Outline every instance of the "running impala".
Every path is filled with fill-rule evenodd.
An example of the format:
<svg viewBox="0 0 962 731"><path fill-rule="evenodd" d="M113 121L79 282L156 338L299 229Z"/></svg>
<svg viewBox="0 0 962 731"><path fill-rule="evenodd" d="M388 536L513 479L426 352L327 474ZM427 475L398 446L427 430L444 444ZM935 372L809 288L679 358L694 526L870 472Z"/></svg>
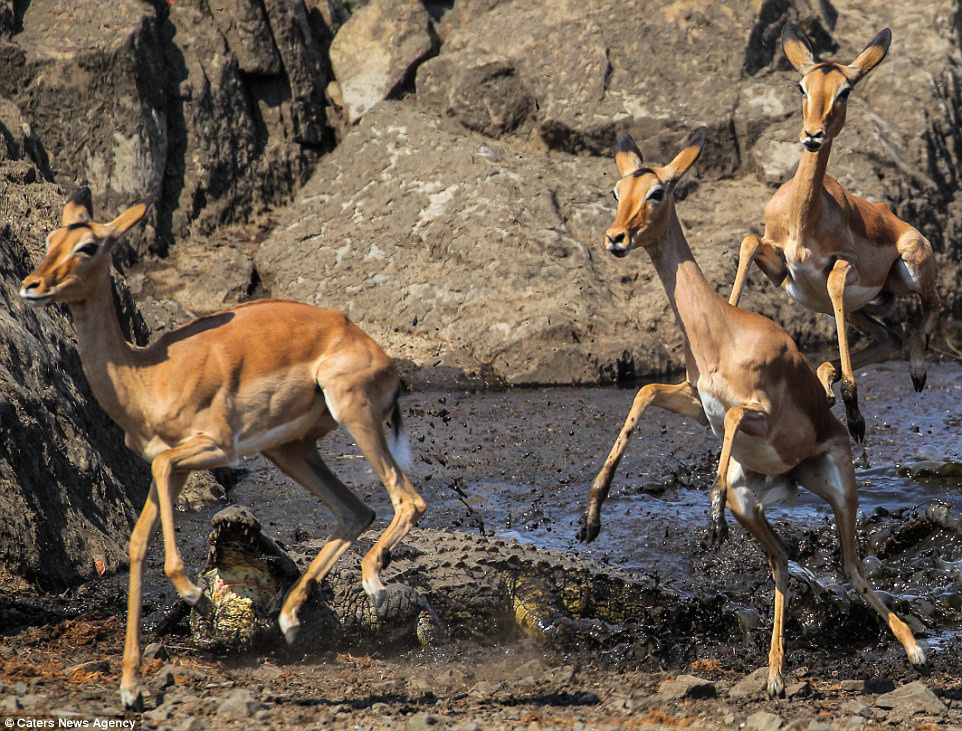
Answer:
<svg viewBox="0 0 962 731"><path fill-rule="evenodd" d="M173 506L189 472L234 464L243 456L260 453L325 503L337 519L333 534L286 596L277 621L288 643L294 640L298 627L297 614L312 583L321 581L341 555L372 522L375 514L335 476L318 455L316 441L342 424L349 431L390 494L396 515L362 561L362 583L376 605L386 592L379 576L393 549L425 512L425 504L402 471L407 443L401 423L399 378L390 357L343 313L292 302L271 300L248 303L196 320L166 334L144 349L125 342L114 307L110 282L111 254L122 236L141 220L149 207L144 203L133 205L108 224L93 222L89 191L82 189L67 199L60 226L48 236L45 260L23 281L19 296L31 306L65 302L72 313L84 372L99 403L125 433L126 445L150 463L153 479L145 505L131 533L128 611L120 695L126 709L143 709L143 699L139 689L141 595L144 555L159 519L165 548L165 572L182 598L203 612L202 589L188 578L176 543ZM389 418L394 431L390 448L382 425Z"/></svg>
<svg viewBox="0 0 962 731"><path fill-rule="evenodd" d="M644 164L641 151L627 134L620 139L615 158L620 178L613 190L618 203L615 221L605 234L606 250L620 258L640 247L647 252L666 291L685 344L686 379L680 384L649 384L640 389L609 456L592 484L579 538L591 542L600 532L600 513L616 469L631 434L646 408L653 405L710 426L723 443L716 480L712 489L710 531L713 542L722 542L727 532L723 509L725 502L744 528L760 542L768 554L775 585L774 612L767 687L771 696L783 695L784 613L788 589L787 551L765 517L765 507L792 495L800 484L827 501L835 513L845 574L869 606L879 613L902 645L912 665L923 666L926 658L907 625L885 607L865 578L856 542L855 526L858 497L849 439L845 429L832 414L815 372L782 327L758 314L739 309L720 298L695 261L676 213L672 192L679 179L698 158L705 139L705 129L699 128L673 160L663 168Z"/></svg>
<svg viewBox="0 0 962 731"><path fill-rule="evenodd" d="M737 272L729 302L737 306L750 264L755 261L771 282L808 309L834 316L839 344L842 395L849 431L857 442L864 439L865 422L859 408L854 370L885 359L902 346L901 336L875 318L876 305L891 302L895 295L913 294L921 298L922 319L910 335L910 373L916 392L923 389L926 379L925 353L932 328L943 306L936 290L936 265L930 244L919 231L896 216L884 203L873 204L847 191L826 171L832 144L844 125L848 96L859 81L884 59L891 41L891 30L883 28L850 65L816 59L804 34L790 22L782 28L782 45L787 58L802 76L799 88L802 98L801 158L794 177L781 186L765 207L765 236L750 235L742 241ZM839 378L838 366L827 361L817 371L830 403L835 401L831 385ZM845 323L850 322L872 340L866 347L850 356Z"/></svg>

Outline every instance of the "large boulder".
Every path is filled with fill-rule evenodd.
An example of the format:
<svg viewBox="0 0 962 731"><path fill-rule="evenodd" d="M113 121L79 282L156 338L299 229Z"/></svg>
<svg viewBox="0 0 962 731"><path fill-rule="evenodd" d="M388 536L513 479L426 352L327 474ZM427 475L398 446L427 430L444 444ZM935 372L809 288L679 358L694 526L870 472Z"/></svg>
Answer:
<svg viewBox="0 0 962 731"><path fill-rule="evenodd" d="M331 66L339 88L339 96L348 120L353 124L377 102L387 98L405 81L417 64L433 51L435 44L430 17L421 0L372 0L354 13L336 34L330 47Z"/></svg>
<svg viewBox="0 0 962 731"><path fill-rule="evenodd" d="M617 175L611 160L562 155L523 157L505 143L490 140L424 114L403 103L383 103L372 109L324 162L290 207L277 213L279 225L258 252L256 264L264 286L272 294L345 310L393 355L420 363L493 374L513 383L593 382L644 373L661 372L678 363L681 343L663 291L643 253L618 261L603 251L602 236L614 213L608 192ZM681 204L682 218L704 206L696 192ZM694 242L715 258L729 240ZM728 187L721 194L745 197L744 192Z"/></svg>
<svg viewBox="0 0 962 731"><path fill-rule="evenodd" d="M69 319L59 306L38 310L26 308L17 294L21 280L42 259L45 235L57 225L64 195L53 185L43 182L32 162L0 156L0 298L0 456L0 581L6 590L26 585L58 590L127 565L126 545L133 519L144 501L150 481L149 469L124 446L122 433L96 404L82 372ZM143 341L146 334L119 279L123 323L131 339ZM0 101L0 129L15 125L8 117L9 103Z"/></svg>

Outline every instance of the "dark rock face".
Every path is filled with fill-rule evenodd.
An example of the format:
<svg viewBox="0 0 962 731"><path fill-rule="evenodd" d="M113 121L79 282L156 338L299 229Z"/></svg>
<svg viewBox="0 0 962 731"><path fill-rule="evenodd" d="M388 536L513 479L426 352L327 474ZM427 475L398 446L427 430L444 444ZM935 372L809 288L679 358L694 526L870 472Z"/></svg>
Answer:
<svg viewBox="0 0 962 731"><path fill-rule="evenodd" d="M21 303L18 292L20 282L42 258L44 238L58 220L64 198L53 185L42 182L38 170L26 159L4 159L0 145L0 299L0 442L0 550L3 586L15 587L24 581L53 591L106 571L115 572L127 563L126 546L131 524L144 500L149 482L149 470L123 445L123 434L98 407L83 375L73 339L73 328L63 309L31 310ZM125 288L119 280L124 324L131 339L143 341L146 331L133 309ZM0 130L10 129L12 104L0 103Z"/></svg>
<svg viewBox="0 0 962 731"><path fill-rule="evenodd" d="M90 185L96 206L110 214L137 199L156 193L157 204L147 226L127 243L128 260L151 250L164 252L173 240L190 232L207 233L220 224L241 221L273 202L286 198L303 181L327 142L323 90L327 81L326 62L311 32L304 4L237 0L213 3L150 4L141 0L124 0L111 7L111 23L102 24L102 9L95 4L40 0L28 4L21 20L0 8L0 40L0 61L6 71L0 80L0 94L18 102L48 152L52 177L66 187Z"/></svg>

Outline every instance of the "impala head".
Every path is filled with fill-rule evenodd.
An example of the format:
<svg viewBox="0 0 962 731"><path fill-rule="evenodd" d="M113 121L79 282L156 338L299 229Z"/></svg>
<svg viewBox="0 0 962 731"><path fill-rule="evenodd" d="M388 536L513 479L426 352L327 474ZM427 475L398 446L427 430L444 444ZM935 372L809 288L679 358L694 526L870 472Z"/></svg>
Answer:
<svg viewBox="0 0 962 731"><path fill-rule="evenodd" d="M150 204L144 202L133 205L110 223L102 224L92 221L90 190L82 187L70 196L63 210L61 226L48 235L46 256L38 267L21 283L20 296L26 303L37 306L57 302L78 302L87 298L109 275L111 263L111 251L118 240L143 218Z"/></svg>
<svg viewBox="0 0 962 731"><path fill-rule="evenodd" d="M698 158L705 140L706 131L703 126L692 132L685 146L668 165L661 167L645 166L641 152L629 134L623 134L616 149L615 161L620 177L611 193L618 203L615 221L607 231L605 237L606 250L618 257L626 256L636 246L648 247L657 244L665 235L673 202L671 195L675 184Z"/></svg>
<svg viewBox="0 0 962 731"><path fill-rule="evenodd" d="M784 52L789 61L803 77L799 85L799 90L803 97L803 127L800 133L800 141L810 152L816 152L827 142L834 138L844 125L847 99L854 85L884 59L892 38L891 32L887 27L879 32L853 62L847 65L815 59L809 40L793 23L787 23L783 28L781 39Z"/></svg>

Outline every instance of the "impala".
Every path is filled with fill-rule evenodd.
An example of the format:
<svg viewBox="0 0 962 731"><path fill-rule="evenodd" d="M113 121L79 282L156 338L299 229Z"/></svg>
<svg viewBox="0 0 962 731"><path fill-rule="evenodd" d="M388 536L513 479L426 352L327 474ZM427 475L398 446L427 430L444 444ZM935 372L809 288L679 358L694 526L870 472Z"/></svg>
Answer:
<svg viewBox="0 0 962 731"><path fill-rule="evenodd" d="M59 227L48 236L46 257L24 281L19 294L30 306L66 302L73 316L83 370L99 403L125 433L125 444L151 464L153 479L145 505L131 533L128 610L121 689L124 707L137 710L144 705L139 689L141 593L144 555L157 521L161 522L165 551L164 570L183 600L203 611L203 590L187 577L175 538L173 506L189 472L237 463L241 457L259 452L325 503L337 519L333 534L286 596L277 620L287 641L292 642L299 626L297 615L310 590L374 519L374 513L339 480L319 457L315 442L341 424L349 431L390 494L396 515L362 562L363 587L377 605L386 590L378 577L392 550L423 514L426 506L398 465L406 462L406 445L398 402L399 379L391 360L370 337L349 321L344 313L286 301L254 301L196 320L166 334L144 349L125 342L114 308L110 280L111 254L121 237L145 215L146 203L134 204L109 224L93 222L89 191L82 189L67 200ZM389 419L393 429L390 447L382 424Z"/></svg>
<svg viewBox="0 0 962 731"><path fill-rule="evenodd" d="M765 236L750 235L742 241L737 272L729 302L737 305L750 264L754 261L774 285L783 287L790 297L809 309L834 316L839 344L842 394L849 431L858 442L864 438L865 422L859 409L854 369L885 359L902 345L901 337L874 317L876 297L881 303L891 301L895 295L916 294L921 300L923 318L910 337L910 373L916 392L923 389L926 379L925 353L932 328L942 307L935 285L936 271L931 245L919 231L893 214L884 203L873 204L848 192L826 171L832 143L844 125L848 96L857 83L885 58L892 36L888 28L881 30L849 66L815 59L807 38L790 22L784 26L781 39L786 57L801 75L803 127L799 137L804 149L794 177L782 185L765 207ZM817 371L830 403L834 401L832 385L840 377L837 365L825 362ZM871 343L851 356L846 331L847 321L870 337Z"/></svg>
<svg viewBox="0 0 962 731"><path fill-rule="evenodd" d="M701 127L667 167L647 166L630 135L621 137L614 160L621 177L613 190L618 203L616 219L605 235L606 250L621 258L637 247L645 248L663 285L685 342L686 381L676 385L649 384L640 389L605 464L593 482L578 538L588 542L599 534L601 508L631 433L647 407L653 405L707 424L723 443L711 504L710 533L714 542L723 540L727 531L722 505L725 501L740 523L762 544L769 557L775 585L774 612L767 687L771 696L783 694L784 612L788 587L787 551L765 517L765 507L793 494L799 483L828 502L836 517L845 573L867 604L880 614L904 648L912 665L924 665L925 656L906 624L886 608L865 579L856 543L855 526L858 498L849 440L844 427L832 415L815 372L787 333L776 323L758 314L737 309L719 297L694 260L676 212L672 192L678 180L699 156L706 134Z"/></svg>

